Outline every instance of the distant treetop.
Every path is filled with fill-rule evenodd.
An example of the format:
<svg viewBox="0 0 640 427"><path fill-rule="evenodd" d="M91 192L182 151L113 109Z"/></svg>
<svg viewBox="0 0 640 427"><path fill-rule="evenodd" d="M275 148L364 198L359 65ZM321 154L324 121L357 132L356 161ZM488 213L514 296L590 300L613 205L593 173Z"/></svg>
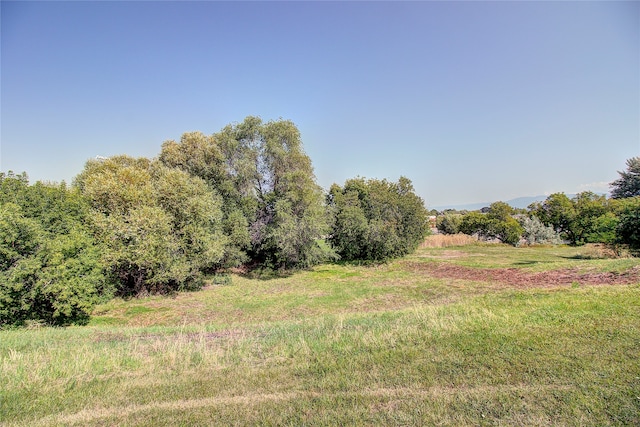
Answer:
<svg viewBox="0 0 640 427"><path fill-rule="evenodd" d="M626 160L627 167L627 171L619 172L620 178L614 181L609 185L612 187L611 196L612 198L617 199L640 196L640 157L634 157Z"/></svg>

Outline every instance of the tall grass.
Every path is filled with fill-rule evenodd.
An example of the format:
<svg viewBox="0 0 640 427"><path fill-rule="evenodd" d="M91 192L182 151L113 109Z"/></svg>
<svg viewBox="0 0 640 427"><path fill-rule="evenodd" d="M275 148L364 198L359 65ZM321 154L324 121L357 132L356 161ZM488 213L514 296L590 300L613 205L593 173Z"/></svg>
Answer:
<svg viewBox="0 0 640 427"><path fill-rule="evenodd" d="M420 248L438 248L456 246L462 246L477 243L478 241L477 237L471 236L464 234L455 234L451 235L441 234L434 234L427 237L424 242L420 246Z"/></svg>

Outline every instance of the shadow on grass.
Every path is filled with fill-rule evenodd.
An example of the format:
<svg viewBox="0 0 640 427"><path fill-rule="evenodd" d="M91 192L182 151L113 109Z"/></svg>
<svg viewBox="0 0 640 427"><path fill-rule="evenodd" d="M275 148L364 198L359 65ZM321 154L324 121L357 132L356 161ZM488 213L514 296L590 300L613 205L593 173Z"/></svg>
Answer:
<svg viewBox="0 0 640 427"><path fill-rule="evenodd" d="M565 259L570 260L584 260L601 259L601 258L588 254L574 254L576 255L568 256L561 256L559 257Z"/></svg>
<svg viewBox="0 0 640 427"><path fill-rule="evenodd" d="M244 278L264 281L287 278L304 271L312 271L312 267L306 268L282 269L277 269L256 265L254 266L246 265L241 268L231 269L229 272L235 273ZM316 265L316 267L324 265L329 266L352 267L376 267L388 264L388 261L351 260L336 260L334 261L329 261ZM228 284L226 283L214 283L212 284ZM223 273L222 276L227 276L227 273ZM219 272L216 276L220 275Z"/></svg>
<svg viewBox="0 0 640 427"><path fill-rule="evenodd" d="M245 267L234 272L244 278L265 281L286 278L290 277L296 273L305 270L301 269L275 269L267 267L262 267L258 266L252 267L245 266Z"/></svg>
<svg viewBox="0 0 640 427"><path fill-rule="evenodd" d="M550 263L552 261L548 261L530 260L522 260L524 261L520 261L513 264L515 265L524 266L529 266L546 263Z"/></svg>
<svg viewBox="0 0 640 427"><path fill-rule="evenodd" d="M378 261L370 260L338 260L325 264L329 265L333 265L345 267L377 267L383 265L389 264L389 261L384 261L376 260Z"/></svg>

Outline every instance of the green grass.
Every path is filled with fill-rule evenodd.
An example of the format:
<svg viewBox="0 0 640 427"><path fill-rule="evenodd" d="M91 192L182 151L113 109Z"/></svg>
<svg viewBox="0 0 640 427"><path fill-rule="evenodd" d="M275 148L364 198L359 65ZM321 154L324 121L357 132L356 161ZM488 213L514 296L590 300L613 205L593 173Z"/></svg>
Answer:
<svg viewBox="0 0 640 427"><path fill-rule="evenodd" d="M576 269L580 271L623 272L638 265L638 258L590 259L593 251L592 245L578 247L558 246L554 247L536 246L519 248L515 249L507 245L495 244L476 244L460 247L438 248L424 248L407 258L415 260L425 260L434 259L440 262L449 262L469 267L482 268L519 268L534 272L564 269Z"/></svg>
<svg viewBox="0 0 640 427"><path fill-rule="evenodd" d="M232 285L212 286L200 292L112 302L98 307L90 326L0 331L0 424L9 426L198 425L565 425L640 425L640 284L518 289L487 283L433 278L406 268L407 259L377 266L325 265L284 278L257 281L234 275ZM467 246L443 250L423 249L409 258L413 262L446 262L481 268L516 267L536 271L564 268L604 271L620 271L640 265L640 260L576 260L576 248L511 248L503 246Z"/></svg>

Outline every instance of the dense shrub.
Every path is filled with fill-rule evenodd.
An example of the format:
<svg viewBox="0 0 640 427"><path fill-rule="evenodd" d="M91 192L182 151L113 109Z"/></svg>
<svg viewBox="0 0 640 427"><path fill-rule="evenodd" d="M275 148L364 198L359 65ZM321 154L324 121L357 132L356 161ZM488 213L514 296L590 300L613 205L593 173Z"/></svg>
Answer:
<svg viewBox="0 0 640 427"><path fill-rule="evenodd" d="M118 285L117 291L121 295L134 295L199 289L202 285L202 271L215 264L222 258L225 238L222 232L220 198L208 188L204 181L181 170L167 167L158 162L141 158L137 159L126 156L118 156L102 161L92 160L87 163L84 170L76 179L76 184L92 203L91 224L96 237L104 245L103 260Z"/></svg>
<svg viewBox="0 0 640 427"><path fill-rule="evenodd" d="M382 260L402 256L415 250L424 240L429 231L428 224L428 216L422 200L415 194L411 181L402 176L397 183L381 180L367 180L360 178L348 180L343 187L334 184L329 191L328 204L334 218L332 230L328 240L341 258L345 260Z"/></svg>
<svg viewBox="0 0 640 427"><path fill-rule="evenodd" d="M514 211L512 207L503 202L495 202L483 213L475 211L465 214L462 218L459 229L463 233L470 235L476 235L483 239L496 239L504 243L516 246L518 244L523 233L522 225L513 217Z"/></svg>
<svg viewBox="0 0 640 427"><path fill-rule="evenodd" d="M0 194L0 325L19 325L27 321L34 321L60 325L86 322L93 306L100 300L111 296L111 289L104 276L100 255L101 249L95 242L86 226L88 205L79 193L69 189L63 184L56 186L39 183L29 186L26 176L3 176Z"/></svg>
<svg viewBox="0 0 640 427"><path fill-rule="evenodd" d="M620 202L592 192L583 192L578 194L571 199L563 193L556 193L549 196L544 202L534 204L529 207L531 216L536 216L543 223L554 228L565 240L574 245L581 245L587 243L612 243L617 240L616 233L618 222L616 211L616 205Z"/></svg>
<svg viewBox="0 0 640 427"><path fill-rule="evenodd" d="M616 230L617 242L623 244L628 245L637 254L640 250L640 197L634 197L632 198L626 198L619 208L619 222Z"/></svg>
<svg viewBox="0 0 640 427"><path fill-rule="evenodd" d="M436 227L438 231L444 234L456 234L460 233L460 227L462 220L462 215L453 213L446 213L438 217L436 221Z"/></svg>
<svg viewBox="0 0 640 427"><path fill-rule="evenodd" d="M562 237L552 228L554 227L544 225L536 216L528 217L526 216L521 218L520 222L523 229L523 234L522 236L526 243L530 245L539 244L562 244Z"/></svg>
<svg viewBox="0 0 640 427"><path fill-rule="evenodd" d="M572 225L576 215L575 207L569 197L562 193L554 193L547 197L545 201L541 203L535 203L529 206L530 213L538 218L544 224L550 226L565 239L571 242L576 242L575 235L572 230Z"/></svg>

